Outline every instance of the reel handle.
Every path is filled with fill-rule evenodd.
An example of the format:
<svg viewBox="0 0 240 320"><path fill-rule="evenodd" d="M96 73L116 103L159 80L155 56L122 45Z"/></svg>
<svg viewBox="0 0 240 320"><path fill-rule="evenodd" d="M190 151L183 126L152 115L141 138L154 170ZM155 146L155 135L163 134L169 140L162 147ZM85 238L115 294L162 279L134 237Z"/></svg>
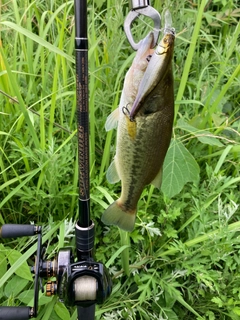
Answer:
<svg viewBox="0 0 240 320"><path fill-rule="evenodd" d="M38 227L33 225L28 225L10 224L5 224L1 227L0 232L0 238L14 238L26 236L32 236L38 233L39 233Z"/></svg>
<svg viewBox="0 0 240 320"><path fill-rule="evenodd" d="M19 307L7 306L5 307L0 307L0 320L27 320L31 318L31 312L32 308L30 307Z"/></svg>

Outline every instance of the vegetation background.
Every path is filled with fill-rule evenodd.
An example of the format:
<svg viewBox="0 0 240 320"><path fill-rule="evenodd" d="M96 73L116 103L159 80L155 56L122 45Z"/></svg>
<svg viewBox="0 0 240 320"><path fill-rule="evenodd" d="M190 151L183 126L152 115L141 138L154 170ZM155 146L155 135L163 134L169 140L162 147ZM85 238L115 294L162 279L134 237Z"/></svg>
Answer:
<svg viewBox="0 0 240 320"><path fill-rule="evenodd" d="M122 272L120 233L116 227L107 227L99 221L103 210L119 195L120 185L110 185L105 178L106 170L114 155L115 132L105 133L104 124L107 116L118 104L125 74L131 63L135 54L126 39L123 29L124 20L129 11L128 1L122 0L88 1L90 118L91 170L91 212L96 225L96 260L103 262L110 270L114 285L112 295L103 306L99 306L96 312L96 319L172 319L240 319L240 189L239 163L240 147L240 90L240 48L239 43L240 25L239 21L240 13L237 0L152 1L151 5L161 13L169 7L177 34L174 59L176 113L172 143L165 161L162 191L158 192L150 186L145 189L139 202L139 211L135 229L130 235L129 262L129 278ZM74 246L74 222L77 217L77 169L76 110L74 52L74 18L73 1L11 0L2 0L0 15L0 186L0 223L35 223L43 226L47 257L52 259L63 246ZM34 263L35 239L22 238L0 241L0 305L33 305L33 281L28 266ZM76 311L65 307L57 298L41 295L38 319L65 320L77 318ZM151 28L150 20L141 18L133 27L133 32L140 40Z"/></svg>

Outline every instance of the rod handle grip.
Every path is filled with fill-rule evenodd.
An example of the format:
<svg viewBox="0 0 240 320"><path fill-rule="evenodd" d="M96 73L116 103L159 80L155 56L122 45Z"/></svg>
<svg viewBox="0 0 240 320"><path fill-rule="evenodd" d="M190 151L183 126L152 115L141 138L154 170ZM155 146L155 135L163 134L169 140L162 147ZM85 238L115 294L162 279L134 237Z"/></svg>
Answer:
<svg viewBox="0 0 240 320"><path fill-rule="evenodd" d="M1 227L0 232L0 237L3 238L14 238L26 236L32 236L36 234L36 227L33 225L29 225L11 224L5 224Z"/></svg>
<svg viewBox="0 0 240 320"><path fill-rule="evenodd" d="M0 320L25 320L30 319L30 312L31 308L29 307L13 307L9 306L11 307L0 307Z"/></svg>

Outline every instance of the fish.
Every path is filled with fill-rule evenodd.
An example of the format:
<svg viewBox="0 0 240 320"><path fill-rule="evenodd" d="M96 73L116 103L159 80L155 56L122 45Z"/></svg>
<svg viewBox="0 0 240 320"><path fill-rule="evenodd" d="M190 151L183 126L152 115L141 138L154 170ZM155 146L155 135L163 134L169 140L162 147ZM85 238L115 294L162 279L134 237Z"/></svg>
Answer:
<svg viewBox="0 0 240 320"><path fill-rule="evenodd" d="M126 74L124 81L123 88L118 108L108 117L105 126L107 131L117 127L116 149L116 153L113 161L107 171L107 180L111 183L115 183L121 180L121 196L114 202L104 211L101 219L104 224L109 225L115 225L124 230L129 232L133 231L135 223L137 211L137 205L143 190L147 185L152 184L159 189L161 188L163 162L171 140L174 115L174 96L172 60L174 48L175 33L168 28L164 33L163 37L155 50L151 48L154 34L150 33L142 41L131 66Z"/></svg>

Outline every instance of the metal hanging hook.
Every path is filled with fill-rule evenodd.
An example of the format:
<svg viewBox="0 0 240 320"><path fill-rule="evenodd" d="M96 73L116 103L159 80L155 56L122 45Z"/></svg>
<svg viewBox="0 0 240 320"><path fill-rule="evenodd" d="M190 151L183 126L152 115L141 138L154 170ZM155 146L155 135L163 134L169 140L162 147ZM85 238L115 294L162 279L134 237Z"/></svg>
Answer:
<svg viewBox="0 0 240 320"><path fill-rule="evenodd" d="M153 47L157 44L158 38L160 32L161 24L161 17L158 11L152 7L150 5L150 0L130 0L130 6L131 10L127 16L124 23L124 30L128 40L130 44L134 50L138 50L140 44L140 40L137 44L134 40L131 31L131 26L134 21L141 15L147 16L148 17L152 19L154 23L154 27L153 32L154 38Z"/></svg>

